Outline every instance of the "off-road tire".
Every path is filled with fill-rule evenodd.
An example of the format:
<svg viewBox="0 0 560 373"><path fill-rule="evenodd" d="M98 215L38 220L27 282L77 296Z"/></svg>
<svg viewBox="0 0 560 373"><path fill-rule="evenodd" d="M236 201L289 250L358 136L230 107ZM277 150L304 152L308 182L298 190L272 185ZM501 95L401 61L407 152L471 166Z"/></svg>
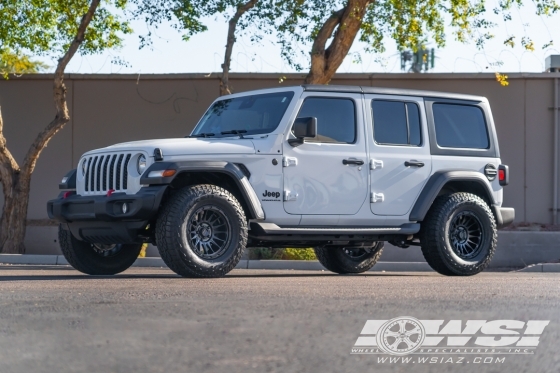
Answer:
<svg viewBox="0 0 560 373"><path fill-rule="evenodd" d="M58 235L61 250L65 258L72 267L83 273L91 275L113 275L124 271L132 265L138 257L143 244L126 244L119 245L119 250L113 255L107 256L103 256L99 254L93 249L92 244L75 238L70 231L65 229L60 224Z"/></svg>
<svg viewBox="0 0 560 373"><path fill-rule="evenodd" d="M441 274L449 276L469 276L477 274L484 270L489 264L495 252L497 244L497 228L495 218L488 205L483 199L473 194L460 192L437 197L421 225L420 237L422 253L427 262L433 269ZM465 211L475 216L480 224L481 235L479 252L472 258L462 258L454 251L450 231L450 227L453 220L458 214Z"/></svg>
<svg viewBox="0 0 560 373"><path fill-rule="evenodd" d="M247 243L247 221L243 208L235 197L228 191L218 186L205 184L186 187L180 190L172 196L161 210L156 222L156 241L159 252L163 260L171 270L184 277L221 277L231 271L239 262ZM220 256L210 259L204 259L195 252L187 233L188 224L193 214L205 207L218 209L225 217L231 233L228 243Z"/></svg>
<svg viewBox="0 0 560 373"><path fill-rule="evenodd" d="M369 270L375 265L381 256L385 242L380 241L370 248L371 251L358 258L355 258L346 254L344 247L318 247L314 248L315 253L320 263L328 270L340 274L361 273Z"/></svg>

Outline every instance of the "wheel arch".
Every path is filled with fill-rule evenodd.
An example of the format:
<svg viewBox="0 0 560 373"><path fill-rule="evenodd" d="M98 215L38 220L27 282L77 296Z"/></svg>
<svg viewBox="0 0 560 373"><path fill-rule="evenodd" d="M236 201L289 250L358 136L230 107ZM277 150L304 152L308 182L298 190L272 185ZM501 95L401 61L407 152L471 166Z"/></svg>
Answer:
<svg viewBox="0 0 560 373"><path fill-rule="evenodd" d="M444 194L459 192L465 192L474 194L482 198L491 207L496 204L491 187L487 179L482 173L474 171L439 171L433 174L427 182L415 203L409 216L409 221L422 221L428 212L437 197Z"/></svg>
<svg viewBox="0 0 560 373"><path fill-rule="evenodd" d="M256 193L249 182L248 177L250 177L249 171L245 166L223 161L185 161L183 162L156 162L146 170L141 180L141 184L169 184L171 190L178 189L188 186L202 184L212 184L226 189L236 197L242 206L248 218L260 220L264 219L264 212ZM147 177L151 171L170 170L171 168L177 172L171 177L157 177L153 178Z"/></svg>

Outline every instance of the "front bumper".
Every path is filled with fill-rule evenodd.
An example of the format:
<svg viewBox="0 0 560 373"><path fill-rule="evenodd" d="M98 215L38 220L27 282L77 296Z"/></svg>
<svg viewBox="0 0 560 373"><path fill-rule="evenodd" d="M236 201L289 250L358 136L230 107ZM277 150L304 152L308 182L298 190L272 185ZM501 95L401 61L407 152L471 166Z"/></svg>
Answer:
<svg viewBox="0 0 560 373"><path fill-rule="evenodd" d="M499 206L494 205L493 204L492 209L496 218L497 227L502 228L508 226L514 221L515 217L515 212L514 208L501 207Z"/></svg>
<svg viewBox="0 0 560 373"><path fill-rule="evenodd" d="M55 219L62 223L64 228L69 229L76 238L89 242L110 244L119 243L134 243L146 241L146 225L155 218L167 187L166 185L143 187L137 194L129 195L122 193L115 193L110 196L87 196L71 195L66 198L62 198L63 192L58 199L47 201L47 211L50 218ZM126 213L122 213L122 207L125 202L128 208Z"/></svg>

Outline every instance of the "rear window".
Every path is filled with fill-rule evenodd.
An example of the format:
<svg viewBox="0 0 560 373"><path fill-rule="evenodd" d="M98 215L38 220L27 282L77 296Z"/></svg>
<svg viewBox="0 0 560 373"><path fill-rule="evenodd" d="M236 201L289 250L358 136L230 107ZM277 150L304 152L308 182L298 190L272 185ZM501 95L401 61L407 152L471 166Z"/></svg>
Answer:
<svg viewBox="0 0 560 373"><path fill-rule="evenodd" d="M415 103L398 101L374 100L372 101L374 136L376 143L388 145L404 145L421 146L421 141L420 116L418 107Z"/></svg>
<svg viewBox="0 0 560 373"><path fill-rule="evenodd" d="M480 107L472 105L464 105L436 103L432 105L433 111L435 128L437 144L442 147L461 148L487 149L489 145L488 133L483 111Z"/></svg>

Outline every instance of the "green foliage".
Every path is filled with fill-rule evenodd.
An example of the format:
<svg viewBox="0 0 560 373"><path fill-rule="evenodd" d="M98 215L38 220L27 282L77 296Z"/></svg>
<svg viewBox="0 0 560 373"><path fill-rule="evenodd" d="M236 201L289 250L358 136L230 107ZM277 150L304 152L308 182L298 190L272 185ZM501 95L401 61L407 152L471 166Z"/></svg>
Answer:
<svg viewBox="0 0 560 373"><path fill-rule="evenodd" d="M91 1L85 0L3 0L0 4L0 50L11 50L18 55L22 54L33 55L62 56L74 39L82 17L88 10ZM116 12L122 12L127 7L127 0L102 0L87 30L79 51L82 55L97 53L105 49L119 47L122 41L121 36L132 32L127 21L122 20Z"/></svg>
<svg viewBox="0 0 560 373"><path fill-rule="evenodd" d="M0 75L7 79L9 74L16 74L18 75L26 73L37 73L43 71L49 66L41 62L32 60L27 56L21 54L17 54L10 50L0 50Z"/></svg>
<svg viewBox="0 0 560 373"><path fill-rule="evenodd" d="M258 247L254 248L248 248L248 255L249 259L256 260L317 260L313 248L307 248L303 249L299 248L291 248L279 249L263 248Z"/></svg>
<svg viewBox="0 0 560 373"><path fill-rule="evenodd" d="M238 8L246 4L248 0L243 1L235 0L129 0L135 5L129 11L134 19L144 19L149 26L157 29L160 24L166 22L183 33L183 38L186 42L194 35L207 30L207 26L202 23L201 18L221 16L228 21L233 17ZM240 18L237 25L237 29L241 34L251 25L251 41L259 42L263 36L258 33L272 34L275 22L280 18L283 9L280 5L291 2L286 0L260 0ZM153 32L149 30L147 35L140 35L141 47L152 45Z"/></svg>
<svg viewBox="0 0 560 373"><path fill-rule="evenodd" d="M282 259L291 260L317 260L314 250L311 248L307 248L303 249L299 248L285 248L284 251Z"/></svg>
<svg viewBox="0 0 560 373"><path fill-rule="evenodd" d="M378 1L369 1L358 38L366 44L366 51L375 53L384 52L384 43L388 37L396 42L399 49L410 49L414 50L430 41L434 41L440 48L444 46L450 32L459 41L466 43L473 43L480 49L484 48L485 42L495 37L490 31L498 25L487 20L490 14L487 8L489 1L481 0L382 0ZM279 42L282 47L282 56L299 71L304 69L300 62L301 57L308 59L309 48L302 47L312 43L320 29L331 14L347 6L349 0L316 0L306 1L301 0L289 2L280 1L278 11L280 16L275 23ZM512 20L511 10L521 7L528 0L500 0L491 11L502 16L505 22ZM538 15L549 16L559 11L560 7L555 0L532 0ZM534 50L534 45L525 34L523 45L527 50ZM510 46L514 38L510 38L503 43ZM445 24L450 17L450 24Z"/></svg>

